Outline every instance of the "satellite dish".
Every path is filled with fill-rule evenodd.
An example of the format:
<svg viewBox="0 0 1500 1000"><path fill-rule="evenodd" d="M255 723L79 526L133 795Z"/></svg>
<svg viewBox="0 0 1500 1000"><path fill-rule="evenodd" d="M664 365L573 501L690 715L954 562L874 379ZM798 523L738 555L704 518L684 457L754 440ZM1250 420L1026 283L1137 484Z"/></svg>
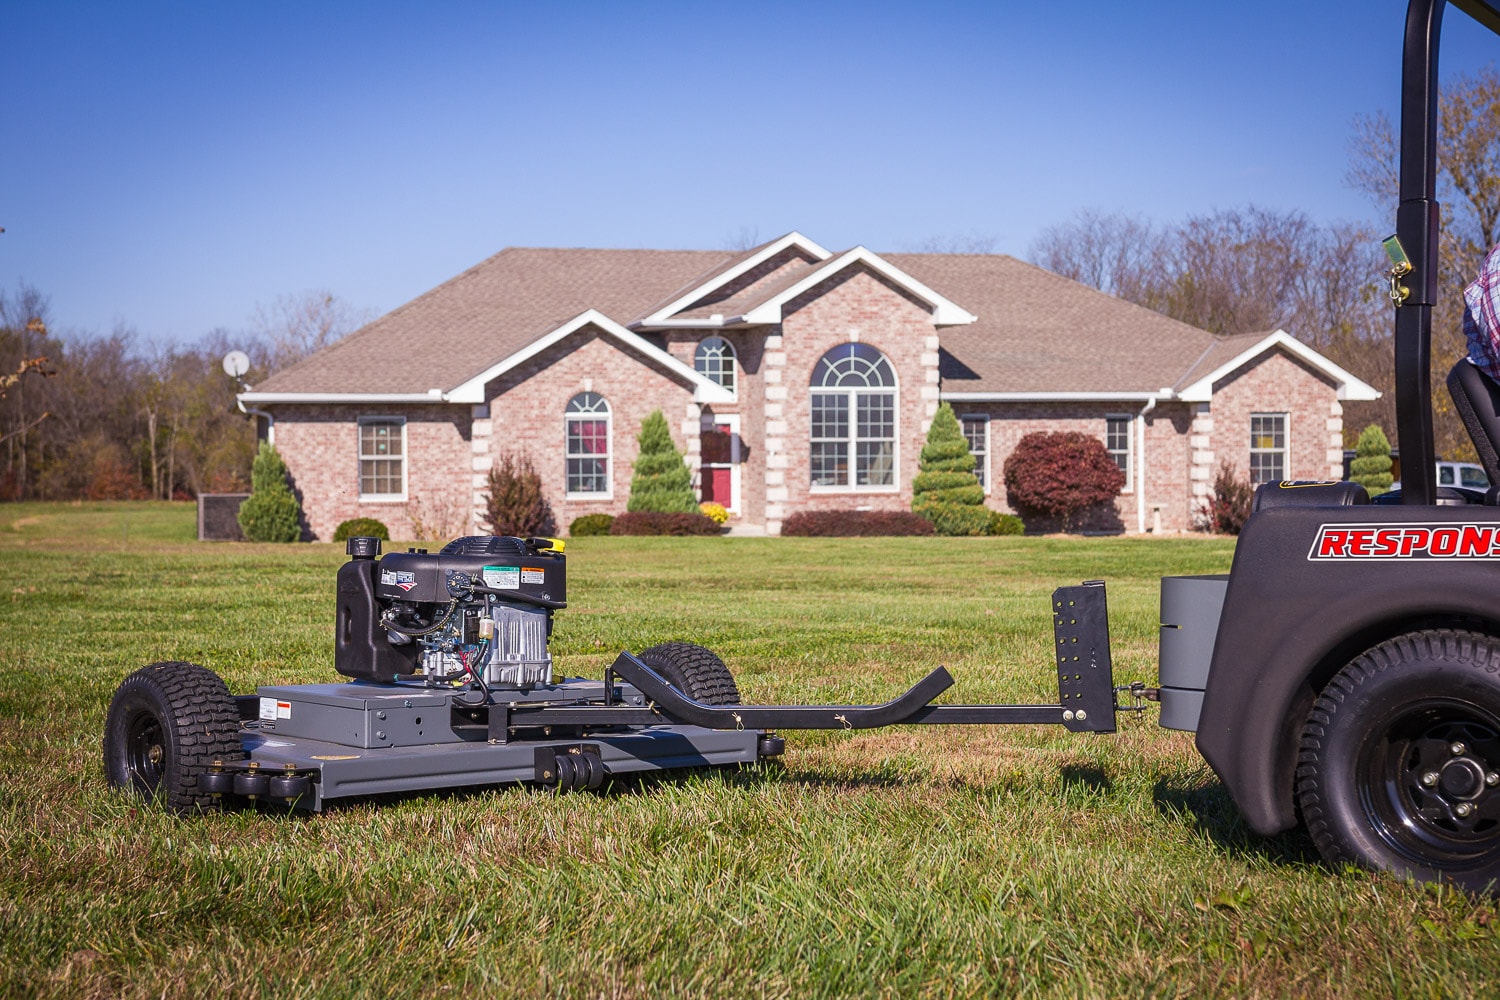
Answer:
<svg viewBox="0 0 1500 1000"><path fill-rule="evenodd" d="M237 379L246 373L251 365L247 354L235 349L224 356L222 364L223 369L227 375Z"/></svg>

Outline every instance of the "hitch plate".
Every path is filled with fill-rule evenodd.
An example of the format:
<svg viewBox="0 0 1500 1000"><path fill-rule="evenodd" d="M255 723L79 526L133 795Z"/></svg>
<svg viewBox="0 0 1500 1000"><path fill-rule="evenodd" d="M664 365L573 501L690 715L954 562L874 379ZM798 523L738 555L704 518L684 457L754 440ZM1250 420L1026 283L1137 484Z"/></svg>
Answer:
<svg viewBox="0 0 1500 1000"><path fill-rule="evenodd" d="M1053 594L1054 630L1059 692L1064 727L1075 732L1115 732L1115 699L1110 648L1106 591L1103 581L1090 581L1081 585L1058 588Z"/></svg>

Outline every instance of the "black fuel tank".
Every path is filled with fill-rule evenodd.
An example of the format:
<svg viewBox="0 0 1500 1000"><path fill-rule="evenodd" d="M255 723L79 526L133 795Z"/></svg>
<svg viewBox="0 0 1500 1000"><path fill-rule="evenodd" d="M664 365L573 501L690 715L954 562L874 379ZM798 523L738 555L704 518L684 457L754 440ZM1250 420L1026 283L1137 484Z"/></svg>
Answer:
<svg viewBox="0 0 1500 1000"><path fill-rule="evenodd" d="M439 553L413 552L387 554L378 563L377 594L381 599L444 604L456 595L453 591L475 586L502 592L503 599L555 608L565 606L565 560L561 552L545 551L525 539L505 536L470 536L452 540Z"/></svg>

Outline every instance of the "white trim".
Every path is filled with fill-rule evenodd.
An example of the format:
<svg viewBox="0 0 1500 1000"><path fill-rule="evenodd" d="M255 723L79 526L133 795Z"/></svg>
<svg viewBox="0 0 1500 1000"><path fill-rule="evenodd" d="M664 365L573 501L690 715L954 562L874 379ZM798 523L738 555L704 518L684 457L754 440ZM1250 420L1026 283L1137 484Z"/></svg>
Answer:
<svg viewBox="0 0 1500 1000"><path fill-rule="evenodd" d="M986 413L968 413L958 415L962 434L964 421L982 421L984 425L984 437L983 468L984 478L983 485L984 495L988 496L992 494L993 482L992 478L990 457L992 449L990 430L990 424L993 419L993 415Z"/></svg>
<svg viewBox="0 0 1500 1000"><path fill-rule="evenodd" d="M1134 493L1136 460L1133 436L1135 414L1115 412L1104 414L1106 424L1104 442L1109 451L1109 421L1113 420L1125 422L1125 429L1126 481L1121 491L1122 495ZM1115 453L1110 451L1112 458Z"/></svg>
<svg viewBox="0 0 1500 1000"><path fill-rule="evenodd" d="M407 430L407 418L403 415L362 415L356 417L356 457L355 464L357 501L363 503L386 503L403 502L408 499L409 465L409 448ZM397 494L364 493L361 463L366 459L362 451L362 427L368 424L385 424L396 423L400 428L401 450L401 492ZM380 460L372 455L371 460Z"/></svg>
<svg viewBox="0 0 1500 1000"><path fill-rule="evenodd" d="M740 425L740 414L720 414L704 413L700 420L700 435L706 430L712 430L717 427L726 427L731 435L730 460L727 464L731 474L730 503L724 505L730 513L740 513L742 509L741 474L742 473ZM700 451L699 474L699 493L701 502L702 490L702 476L711 468L725 467L723 463L710 466L702 461Z"/></svg>
<svg viewBox="0 0 1500 1000"><path fill-rule="evenodd" d="M794 245L823 262L832 256L831 252L796 232L792 231L708 281L696 286L670 303L631 325L632 327L713 326L724 326L724 316L716 315L709 320L675 320L671 317L708 294L739 277Z"/></svg>
<svg viewBox="0 0 1500 1000"><path fill-rule="evenodd" d="M899 493L902 486L900 470L902 430L900 378L888 355L871 345L867 345L878 352L889 368L894 384L890 386L873 386L826 387L808 382L808 435L806 443L808 458L808 486L810 494ZM811 396L818 393L829 394L845 394L849 401L849 432L845 440L848 447L848 483L844 485L819 485L811 481L811 450L813 443L811 422ZM893 397L892 464L892 480L890 485L858 485L857 447L860 440L857 435L857 393L876 394L887 390ZM819 363L829 353L843 345L836 345L818 357Z"/></svg>
<svg viewBox="0 0 1500 1000"><path fill-rule="evenodd" d="M425 393L331 393L263 392L249 391L238 394L236 398L242 402L265 404L281 404L296 403L327 404L348 403L353 404L370 403L393 404L436 403L446 402L440 389L433 389Z"/></svg>
<svg viewBox="0 0 1500 1000"><path fill-rule="evenodd" d="M745 313L739 320L752 325L781 323L784 305L844 269L857 263L863 263L933 307L932 319L935 326L969 325L977 321L977 317L864 247L856 246L836 259L815 269L802 280Z"/></svg>
<svg viewBox="0 0 1500 1000"><path fill-rule="evenodd" d="M1173 399L1175 394L1169 387L1155 392L1126 391L1080 392L1031 391L1021 392L940 392L940 400L952 402L1087 402L1144 401L1151 400L1164 401Z"/></svg>
<svg viewBox="0 0 1500 1000"><path fill-rule="evenodd" d="M699 403L726 403L735 401L734 395L668 353L652 344L595 309L590 308L514 353L448 391L444 396L448 401L459 403L485 403L485 384L521 364L576 332L588 326L593 326L630 348L686 379L694 387L693 400Z"/></svg>
<svg viewBox="0 0 1500 1000"><path fill-rule="evenodd" d="M614 496L613 488L615 472L613 449L614 409L607 397L591 390L585 390L570 397L564 409L564 453L563 460L564 482L564 498L568 501L601 501L612 500ZM569 412L567 408L575 398L585 394L595 395L604 403L605 409L603 414L606 424L605 480L606 490L602 492L573 492L568 489L568 475L567 462L571 457L587 458L591 455L572 456L567 452L568 424L573 420L598 419L598 412Z"/></svg>
<svg viewBox="0 0 1500 1000"><path fill-rule="evenodd" d="M1380 398L1381 393L1376 389L1294 338L1283 330L1277 330L1203 377L1178 392L1178 399L1190 402L1209 402L1212 396L1213 384L1259 355L1276 347L1281 347L1337 382L1337 400L1371 401Z"/></svg>

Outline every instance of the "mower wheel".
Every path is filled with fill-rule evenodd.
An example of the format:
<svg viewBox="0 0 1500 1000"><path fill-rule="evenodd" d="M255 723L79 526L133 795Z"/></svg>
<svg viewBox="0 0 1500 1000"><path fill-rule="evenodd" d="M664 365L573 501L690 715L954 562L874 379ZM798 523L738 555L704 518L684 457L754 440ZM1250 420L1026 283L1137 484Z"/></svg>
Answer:
<svg viewBox="0 0 1500 1000"><path fill-rule="evenodd" d="M671 684L690 698L703 704L714 705L740 704L740 696L734 680L728 668L718 656L706 647L688 642L668 642L651 647L641 652L639 658L658 672Z"/></svg>
<svg viewBox="0 0 1500 1000"><path fill-rule="evenodd" d="M129 789L146 798L158 797L176 812L218 808L220 800L199 784L199 776L211 772L216 761L237 761L244 757L239 737L239 714L226 685L215 673L199 665L177 661L152 663L127 677L117 689L107 713L103 749L106 780L112 787Z"/></svg>
<svg viewBox="0 0 1500 1000"><path fill-rule="evenodd" d="M1320 852L1331 863L1387 870L1423 881L1448 881L1473 891L1500 893L1500 639L1468 631L1433 629L1398 636L1374 647L1349 663L1332 679L1316 702L1303 731L1297 773L1297 799L1309 831Z"/></svg>

